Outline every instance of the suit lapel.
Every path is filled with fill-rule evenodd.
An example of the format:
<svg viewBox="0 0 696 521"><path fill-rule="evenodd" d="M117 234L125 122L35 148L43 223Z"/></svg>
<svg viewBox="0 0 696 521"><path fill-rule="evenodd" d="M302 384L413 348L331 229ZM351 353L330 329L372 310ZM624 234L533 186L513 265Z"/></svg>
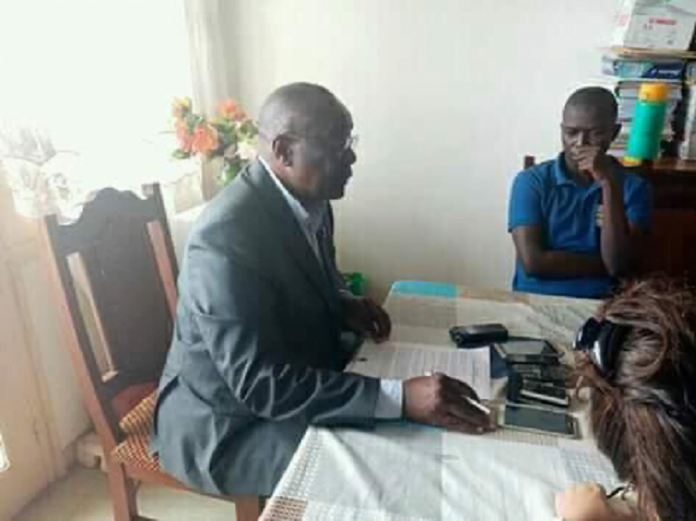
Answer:
<svg viewBox="0 0 696 521"><path fill-rule="evenodd" d="M294 216L283 195L270 177L271 173L267 172L260 163L256 162L243 172L242 178L254 191L260 198L264 207L271 215L273 224L278 228L281 239L297 264L314 287L324 299L331 310L336 314L340 314L339 305L336 293L329 284L323 269Z"/></svg>

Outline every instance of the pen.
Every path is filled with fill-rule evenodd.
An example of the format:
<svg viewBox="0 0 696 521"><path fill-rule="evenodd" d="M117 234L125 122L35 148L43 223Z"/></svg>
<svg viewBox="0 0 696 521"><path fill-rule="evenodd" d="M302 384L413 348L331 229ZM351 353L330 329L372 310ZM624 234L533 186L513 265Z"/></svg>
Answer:
<svg viewBox="0 0 696 521"><path fill-rule="evenodd" d="M473 399L468 396L464 395L462 395L467 402L482 412L487 415L490 415L490 409Z"/></svg>
<svg viewBox="0 0 696 521"><path fill-rule="evenodd" d="M616 488L612 491L613 492L607 494L605 498L609 499L617 495L624 493L624 492L626 488L625 486L620 486Z"/></svg>

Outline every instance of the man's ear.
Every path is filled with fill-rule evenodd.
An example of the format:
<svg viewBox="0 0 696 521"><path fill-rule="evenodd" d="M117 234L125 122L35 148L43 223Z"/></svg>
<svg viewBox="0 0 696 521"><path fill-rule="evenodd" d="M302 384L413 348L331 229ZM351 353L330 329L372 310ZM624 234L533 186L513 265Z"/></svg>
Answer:
<svg viewBox="0 0 696 521"><path fill-rule="evenodd" d="M291 146L292 141L284 136L277 136L272 143L272 148L275 158L285 166L293 166L293 150Z"/></svg>

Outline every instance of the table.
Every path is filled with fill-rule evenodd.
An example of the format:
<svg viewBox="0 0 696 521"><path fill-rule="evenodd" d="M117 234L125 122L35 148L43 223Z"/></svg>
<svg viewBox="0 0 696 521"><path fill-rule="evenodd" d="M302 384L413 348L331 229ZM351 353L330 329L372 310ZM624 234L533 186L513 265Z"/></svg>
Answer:
<svg viewBox="0 0 696 521"><path fill-rule="evenodd" d="M493 521L498 520L553 519L553 495L575 482L597 481L609 488L618 483L609 461L597 452L590 440L569 440L502 429L483 436L472 436L403 421L379 422L374 430L310 427L262 515L263 520L423 520L456 519ZM483 291L450 285L403 281L395 283L385 303L394 323L392 341L444 346L450 344L447 331L451 325L492 321L503 322L513 334L542 335L553 340L560 349L568 350L577 329L597 307L596 301L534 296L497 291Z"/></svg>

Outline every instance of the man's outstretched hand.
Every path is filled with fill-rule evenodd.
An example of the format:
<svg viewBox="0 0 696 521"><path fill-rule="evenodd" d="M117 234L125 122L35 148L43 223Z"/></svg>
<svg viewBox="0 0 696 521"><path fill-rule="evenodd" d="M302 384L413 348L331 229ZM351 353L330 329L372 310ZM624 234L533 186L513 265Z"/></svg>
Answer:
<svg viewBox="0 0 696 521"><path fill-rule="evenodd" d="M344 312L343 314L345 323L348 327L360 333L368 335L376 342L382 342L388 339L391 332L391 321L389 316L384 309L370 298L362 297L344 296L342 300Z"/></svg>
<svg viewBox="0 0 696 521"><path fill-rule="evenodd" d="M437 425L462 432L469 433L481 433L493 430L495 425L491 417L470 403L465 396L477 402L478 398L475 392L470 386L463 382L440 373L430 376L415 377L404 381L403 388L403 397L404 417L415 422Z"/></svg>

